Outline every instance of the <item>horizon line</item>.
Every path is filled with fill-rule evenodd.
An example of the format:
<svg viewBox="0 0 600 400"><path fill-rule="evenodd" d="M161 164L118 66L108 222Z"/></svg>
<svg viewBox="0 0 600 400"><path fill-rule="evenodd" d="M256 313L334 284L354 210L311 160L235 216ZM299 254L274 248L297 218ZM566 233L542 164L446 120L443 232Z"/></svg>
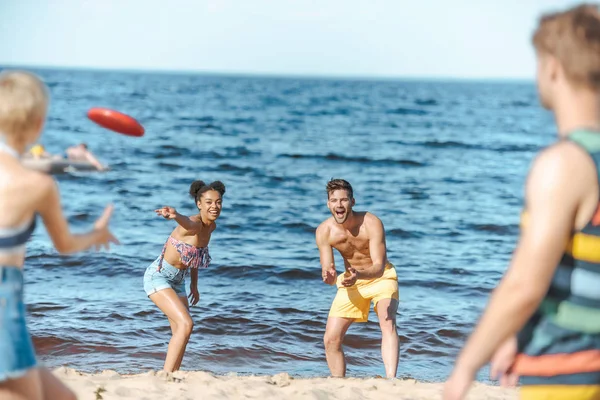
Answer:
<svg viewBox="0 0 600 400"><path fill-rule="evenodd" d="M332 74L294 73L289 73L257 71L253 72L231 71L212 71L188 69L163 69L141 68L103 67L80 66L76 66L4 63L0 62L0 69L16 68L23 69L55 70L70 71L108 72L131 73L144 73L162 75L183 75L187 74L192 75L200 75L234 77L263 78L292 79L314 79L370 81L438 81L497 82L533 83L534 79L530 77L501 77L497 76L481 77L449 76L389 75L360 75L342 74L338 75Z"/></svg>

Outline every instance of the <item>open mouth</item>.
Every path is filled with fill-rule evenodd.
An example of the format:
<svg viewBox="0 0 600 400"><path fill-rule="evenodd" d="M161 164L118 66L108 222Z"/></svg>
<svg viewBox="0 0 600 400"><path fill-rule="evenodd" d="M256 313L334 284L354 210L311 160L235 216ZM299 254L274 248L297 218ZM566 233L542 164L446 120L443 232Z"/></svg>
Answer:
<svg viewBox="0 0 600 400"><path fill-rule="evenodd" d="M341 209L342 210L337 209L339 210L335 210L335 213L336 217L341 218L345 215L345 210Z"/></svg>
<svg viewBox="0 0 600 400"><path fill-rule="evenodd" d="M219 215L218 211L209 211L208 214L216 217L217 216Z"/></svg>

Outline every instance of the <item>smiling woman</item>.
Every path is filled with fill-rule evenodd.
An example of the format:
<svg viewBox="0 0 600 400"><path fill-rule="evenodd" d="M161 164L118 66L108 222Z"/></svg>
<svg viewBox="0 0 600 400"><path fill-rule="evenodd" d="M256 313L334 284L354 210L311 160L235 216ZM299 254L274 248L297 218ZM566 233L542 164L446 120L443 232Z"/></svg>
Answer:
<svg viewBox="0 0 600 400"><path fill-rule="evenodd" d="M211 260L208 249L211 234L216 228L216 223L222 208L222 197L226 191L223 182L216 181L208 185L198 179L190 185L190 195L195 201L199 213L190 217L179 214L174 207L166 206L154 211L165 219L175 220L178 224L167 240L160 255L146 270L144 277L144 289L149 297L169 319L172 333L163 370L171 372L180 368L187 344L193 328L193 322L189 313L189 305L185 287L185 276L187 271L191 270L190 296L191 306L197 304L200 296L197 288L198 268L208 268Z"/></svg>

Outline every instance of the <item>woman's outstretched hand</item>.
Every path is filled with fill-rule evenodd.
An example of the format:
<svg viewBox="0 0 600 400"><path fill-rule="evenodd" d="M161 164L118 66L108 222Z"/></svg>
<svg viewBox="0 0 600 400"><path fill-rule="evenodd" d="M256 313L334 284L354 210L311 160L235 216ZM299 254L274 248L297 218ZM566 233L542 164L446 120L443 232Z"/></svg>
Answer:
<svg viewBox="0 0 600 400"><path fill-rule="evenodd" d="M159 216L161 216L166 219L175 219L177 215L176 209L172 207L167 206L163 206L162 208L155 210L156 214Z"/></svg>

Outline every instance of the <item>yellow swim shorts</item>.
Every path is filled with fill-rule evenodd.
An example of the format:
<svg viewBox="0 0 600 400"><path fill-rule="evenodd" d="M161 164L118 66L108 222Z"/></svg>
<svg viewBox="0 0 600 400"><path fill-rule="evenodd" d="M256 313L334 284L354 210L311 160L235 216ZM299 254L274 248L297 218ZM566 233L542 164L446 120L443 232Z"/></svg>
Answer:
<svg viewBox="0 0 600 400"><path fill-rule="evenodd" d="M555 385L551 386L524 386L520 388L520 399L524 400L600 400L600 386L595 385L591 386L568 386Z"/></svg>
<svg viewBox="0 0 600 400"><path fill-rule="evenodd" d="M358 279L354 285L350 287L345 287L341 285L345 275L340 274L337 279L337 285L338 289L337 294L333 301L329 315L329 317L333 317L350 318L356 320L353 322L367 322L371 302L373 302L377 313L377 303L383 299L399 299L397 275L394 265L388 262L383 273L382 277L370 280L366 279Z"/></svg>

